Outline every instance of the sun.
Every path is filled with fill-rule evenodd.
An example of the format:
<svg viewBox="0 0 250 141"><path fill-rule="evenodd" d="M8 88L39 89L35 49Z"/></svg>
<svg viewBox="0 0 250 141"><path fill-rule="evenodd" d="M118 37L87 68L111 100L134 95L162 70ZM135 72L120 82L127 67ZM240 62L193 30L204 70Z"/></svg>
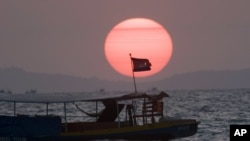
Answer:
<svg viewBox="0 0 250 141"><path fill-rule="evenodd" d="M133 19L128 19L117 24L112 29L108 34L105 41L104 50L106 58L109 63L114 70L123 75L131 77L132 75L132 71L131 62L129 54L131 53L132 57L139 58L144 58L148 59L152 65L150 71L137 72L135 73L136 77L145 77L153 75L160 72L168 63L172 55L173 47L172 40L169 33L167 31L162 25L155 21L150 19L142 18L131 18Z"/></svg>

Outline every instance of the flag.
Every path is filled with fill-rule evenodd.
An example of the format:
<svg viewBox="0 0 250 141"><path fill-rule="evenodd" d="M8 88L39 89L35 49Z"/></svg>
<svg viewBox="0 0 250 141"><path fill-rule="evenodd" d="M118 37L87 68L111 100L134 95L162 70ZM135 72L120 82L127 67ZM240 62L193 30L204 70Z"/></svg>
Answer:
<svg viewBox="0 0 250 141"><path fill-rule="evenodd" d="M131 59L133 63L133 71L136 72L143 71L147 71L151 70L151 64L148 59L144 59L134 58L131 57Z"/></svg>

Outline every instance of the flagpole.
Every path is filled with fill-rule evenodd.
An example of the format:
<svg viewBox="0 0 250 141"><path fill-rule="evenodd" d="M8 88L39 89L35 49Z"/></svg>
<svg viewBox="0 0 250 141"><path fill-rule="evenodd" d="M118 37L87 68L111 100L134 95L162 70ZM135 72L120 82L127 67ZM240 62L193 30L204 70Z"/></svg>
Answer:
<svg viewBox="0 0 250 141"><path fill-rule="evenodd" d="M131 64L132 72L134 85L135 93L137 93L137 91L135 79L133 68L132 56L130 52L129 56L130 54Z"/></svg>

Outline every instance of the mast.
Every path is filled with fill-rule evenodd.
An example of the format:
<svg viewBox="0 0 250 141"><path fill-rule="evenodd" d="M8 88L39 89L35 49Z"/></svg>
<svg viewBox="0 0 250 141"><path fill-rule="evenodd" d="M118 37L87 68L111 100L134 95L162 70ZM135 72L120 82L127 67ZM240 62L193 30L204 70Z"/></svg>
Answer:
<svg viewBox="0 0 250 141"><path fill-rule="evenodd" d="M135 93L137 93L137 89L135 79L133 68L133 65L132 56L130 52L129 56L130 54L131 65L132 71L133 81L134 85Z"/></svg>

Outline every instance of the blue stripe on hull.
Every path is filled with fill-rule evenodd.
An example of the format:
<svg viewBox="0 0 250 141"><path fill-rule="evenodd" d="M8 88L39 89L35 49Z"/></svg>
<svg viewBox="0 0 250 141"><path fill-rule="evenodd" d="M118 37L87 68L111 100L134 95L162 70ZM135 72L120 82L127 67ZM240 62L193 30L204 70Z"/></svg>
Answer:
<svg viewBox="0 0 250 141"><path fill-rule="evenodd" d="M165 140L177 138L185 137L193 135L197 132L197 128L198 124L196 121L183 122L173 121L159 123L152 125L139 126L131 127L120 128L107 130L100 130L100 132L96 131L90 134L86 132L77 134L75 133L68 133L70 134L65 133L65 135L60 135L60 122L59 118L55 117L49 118L45 118L40 117L36 118L23 117L13 118L5 117L1 116L0 129L0 141L77 141L101 139L116 139L139 140ZM53 128L55 124L49 124L55 122L56 119L57 127L55 131L54 128L52 133L51 125ZM35 123L39 123L39 131ZM16 127L22 127L23 130L18 130L20 129Z"/></svg>
<svg viewBox="0 0 250 141"><path fill-rule="evenodd" d="M65 136L55 136L51 137L35 138L30 138L25 141L81 141L101 139L118 139L137 140L166 140L184 137L190 136L194 135L197 131L197 124L189 124L191 125L187 125L183 126L184 125L179 125L171 127L155 129L149 130L128 132L111 134L97 135L91 135Z"/></svg>

